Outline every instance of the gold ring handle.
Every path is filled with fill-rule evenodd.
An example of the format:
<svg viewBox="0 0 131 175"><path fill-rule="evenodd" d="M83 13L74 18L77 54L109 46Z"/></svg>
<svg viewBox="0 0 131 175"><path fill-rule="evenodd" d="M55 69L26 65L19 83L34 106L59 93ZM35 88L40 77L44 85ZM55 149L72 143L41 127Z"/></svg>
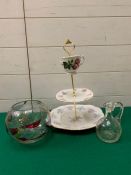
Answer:
<svg viewBox="0 0 131 175"><path fill-rule="evenodd" d="M70 57L72 54L72 53L75 49L75 45L68 39L67 39L63 47L63 49Z"/></svg>

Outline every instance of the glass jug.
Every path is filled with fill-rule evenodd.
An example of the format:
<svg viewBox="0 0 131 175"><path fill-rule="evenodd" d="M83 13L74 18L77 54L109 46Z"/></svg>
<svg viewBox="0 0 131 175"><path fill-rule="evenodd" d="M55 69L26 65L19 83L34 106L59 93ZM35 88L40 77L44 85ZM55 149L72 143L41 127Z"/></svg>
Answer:
<svg viewBox="0 0 131 175"><path fill-rule="evenodd" d="M113 143L119 140L120 137L122 133L121 123L121 119L123 112L124 108L122 103L118 102L112 103L114 102L108 102L104 104L105 110L105 117L101 118L96 125L96 133L99 139L107 143ZM113 112L115 109L115 108L119 109L119 113L117 115L113 116Z"/></svg>
<svg viewBox="0 0 131 175"><path fill-rule="evenodd" d="M40 101L36 100L27 100L25 101L19 102L13 105L7 115L5 121L6 127L9 134L10 135L16 140L21 143L28 144L36 142L40 140L44 137L47 132L46 121L48 115L48 111L44 104Z"/></svg>

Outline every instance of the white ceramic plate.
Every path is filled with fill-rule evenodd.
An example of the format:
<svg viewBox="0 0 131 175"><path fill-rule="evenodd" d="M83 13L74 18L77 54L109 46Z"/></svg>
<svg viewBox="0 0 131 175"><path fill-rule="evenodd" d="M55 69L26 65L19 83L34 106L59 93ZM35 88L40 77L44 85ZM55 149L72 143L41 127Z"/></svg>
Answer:
<svg viewBox="0 0 131 175"><path fill-rule="evenodd" d="M54 109L50 112L50 125L56 128L68 130L82 130L89 129L95 127L97 122L100 118L104 117L104 115L101 109L92 105L76 105L77 120L75 117L74 106L75 105L65 105Z"/></svg>
<svg viewBox="0 0 131 175"><path fill-rule="evenodd" d="M80 102L91 99L93 96L93 92L90 90L86 88L76 88L75 91L76 95L75 100L75 102ZM67 89L59 91L56 95L56 99L60 101L67 102L74 102L73 90L71 89Z"/></svg>

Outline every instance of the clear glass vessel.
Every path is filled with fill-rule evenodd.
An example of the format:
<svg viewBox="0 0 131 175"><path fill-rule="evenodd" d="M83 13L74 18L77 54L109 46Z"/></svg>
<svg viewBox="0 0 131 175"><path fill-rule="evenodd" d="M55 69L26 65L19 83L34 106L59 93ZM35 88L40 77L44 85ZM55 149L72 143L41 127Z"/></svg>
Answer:
<svg viewBox="0 0 131 175"><path fill-rule="evenodd" d="M24 101L14 104L11 108L11 109L8 113L5 120L6 127L9 134L20 143L28 144L36 142L40 140L44 137L47 132L46 119L47 119L48 111L44 104L40 101L34 100L26 100L28 101Z"/></svg>
<svg viewBox="0 0 131 175"><path fill-rule="evenodd" d="M121 121L122 113L123 115L123 110L124 108L122 103L118 102L114 103L110 102L106 102L108 103L105 103L104 108L105 106L105 116L99 120L96 126L96 133L99 139L103 141L104 142L109 143L113 143L119 140L120 137L122 133ZM116 109L118 110L119 108L119 113L117 115L113 116L113 111L114 111L116 107L120 107Z"/></svg>

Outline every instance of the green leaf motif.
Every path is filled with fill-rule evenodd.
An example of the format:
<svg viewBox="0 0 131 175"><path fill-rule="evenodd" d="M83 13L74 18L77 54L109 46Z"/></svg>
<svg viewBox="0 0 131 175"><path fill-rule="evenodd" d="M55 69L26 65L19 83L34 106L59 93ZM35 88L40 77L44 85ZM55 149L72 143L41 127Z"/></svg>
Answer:
<svg viewBox="0 0 131 175"><path fill-rule="evenodd" d="M64 68L67 69L68 69L68 63L67 62L63 62Z"/></svg>
<svg viewBox="0 0 131 175"><path fill-rule="evenodd" d="M73 64L73 60L70 61L69 59L68 62L63 62L63 65L65 69L69 69L70 70L72 68Z"/></svg>

